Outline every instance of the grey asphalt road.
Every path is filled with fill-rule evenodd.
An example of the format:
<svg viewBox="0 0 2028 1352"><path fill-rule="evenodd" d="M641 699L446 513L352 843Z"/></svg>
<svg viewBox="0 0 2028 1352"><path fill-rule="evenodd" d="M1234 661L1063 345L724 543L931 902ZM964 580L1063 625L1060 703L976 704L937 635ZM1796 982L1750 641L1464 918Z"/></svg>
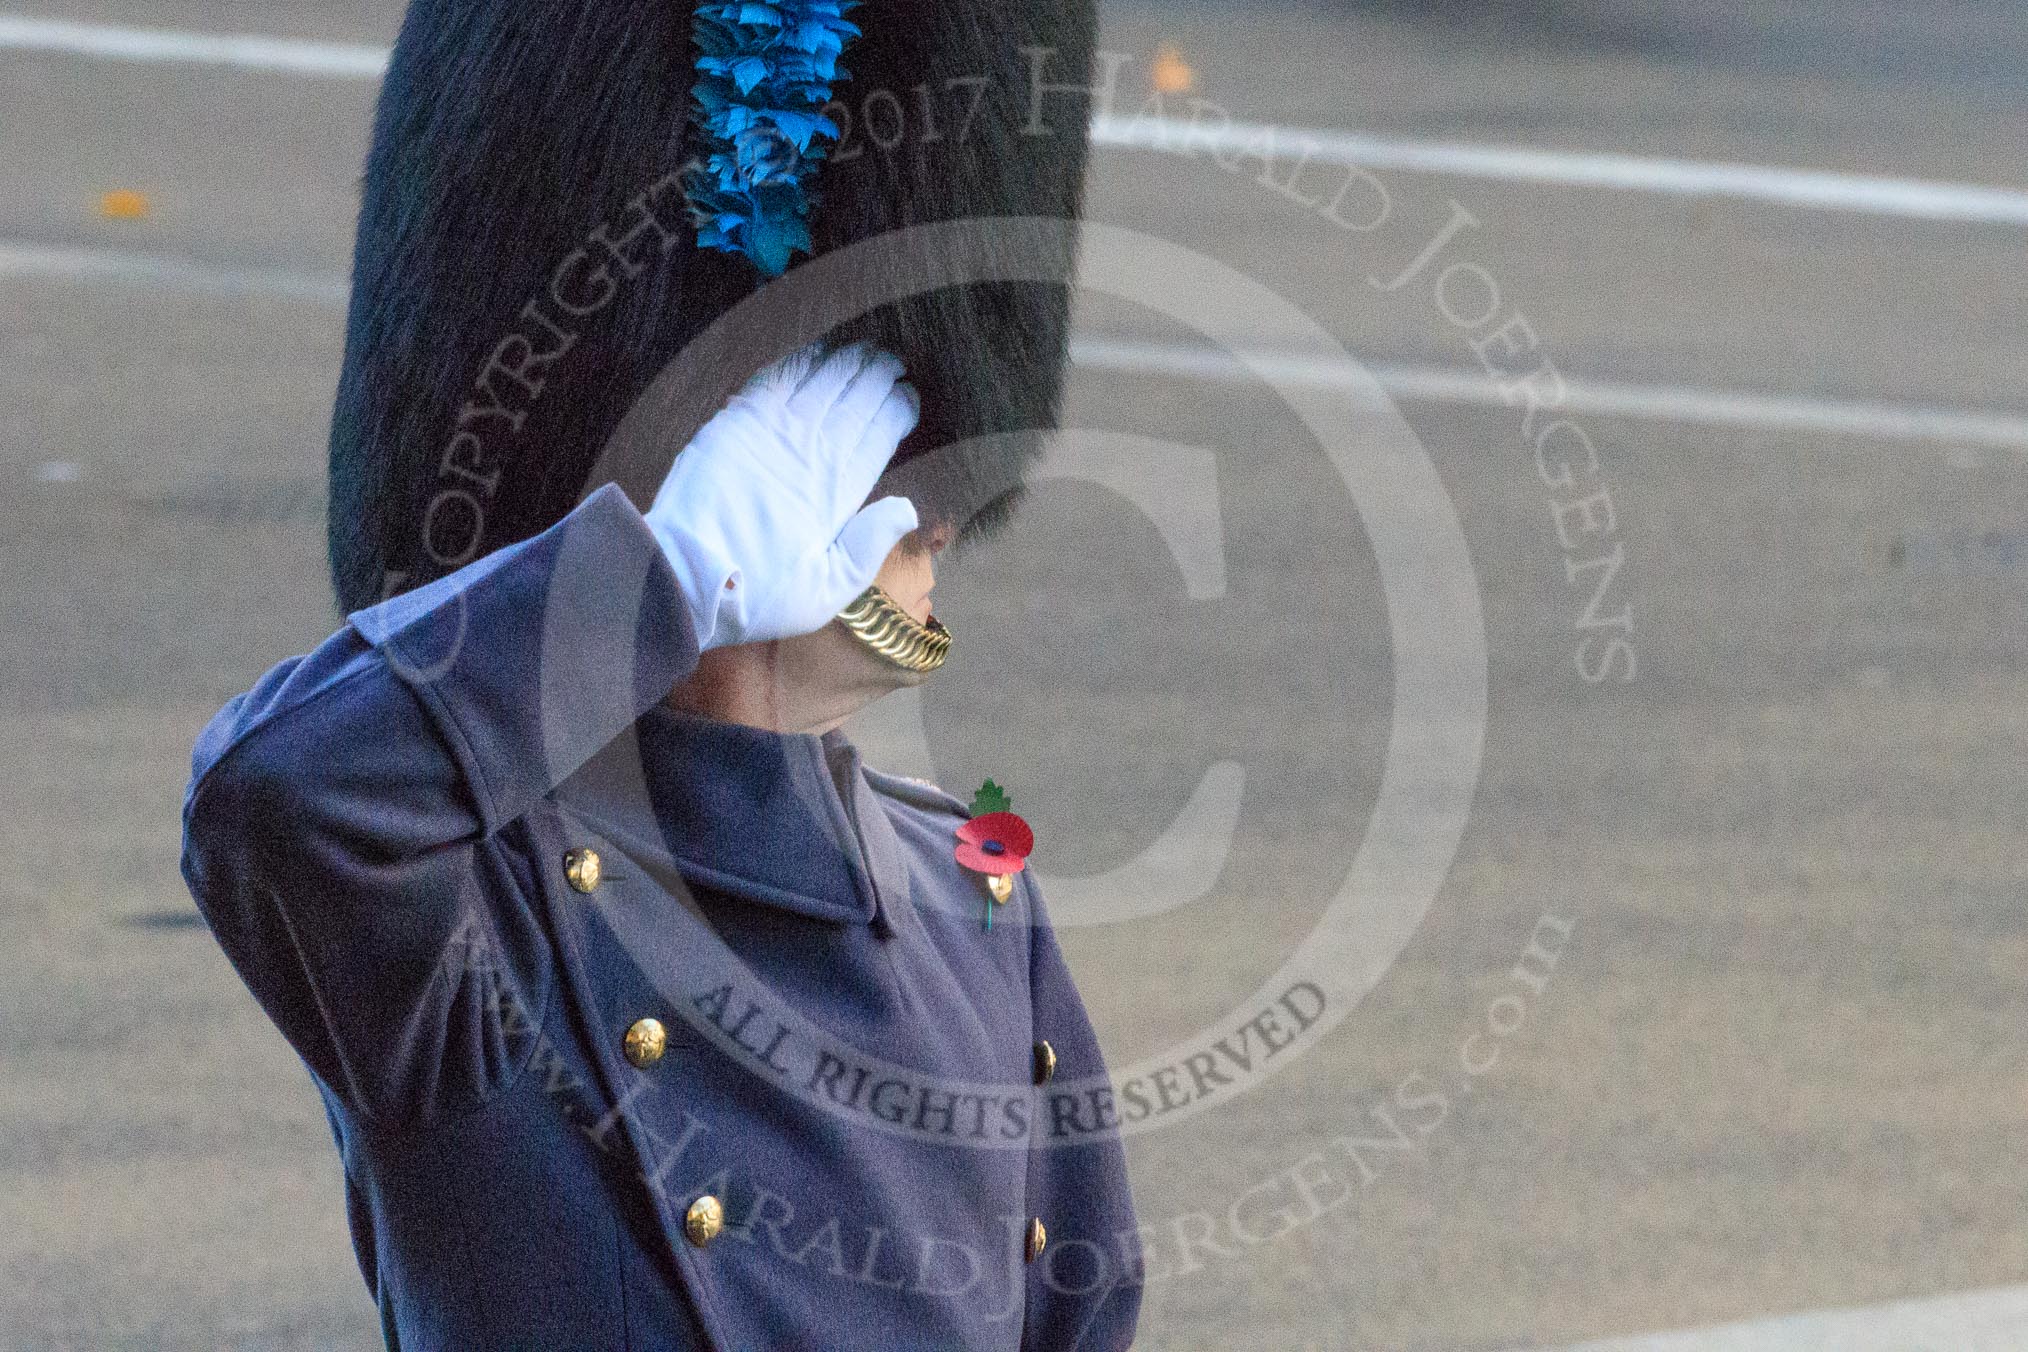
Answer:
<svg viewBox="0 0 2028 1352"><path fill-rule="evenodd" d="M1470 563L1461 588L1390 589L1376 540L1443 530L1381 485L1356 499L1313 435L1269 386L1193 374L1176 294L1083 300L1082 332L1143 357L1079 368L1067 421L1209 450L1224 586L1197 600L1151 519L1125 493L1051 480L1009 534L948 570L938 595L965 641L919 704L933 771L952 785L1010 784L1065 878L1107 877L1162 837L1209 766L1244 770L1235 831L1205 895L1131 922L1068 928L1064 939L1115 1066L1157 1056L1245 1003L1326 916L1380 798L1408 631L1484 631L1488 709L1463 838L1413 936L1329 1037L1243 1097L1128 1144L1141 1208L1159 1241L1141 1345L1158 1349L1491 1349L2028 1282L2022 1201L2028 1061L2021 773L2028 746L2028 440L1836 430L1819 415L1856 402L1988 413L2028 427L2022 228L1385 171L1386 222L1350 231L1261 180L1262 165L1105 149L1093 165L1092 219L1180 246L1282 296L1372 369L1471 373L1489 333L1517 317L1571 378L1801 412L1717 422L1656 396L1572 417L1600 453L1597 473L1559 489L1539 472L1521 407L1405 393L1396 406L1454 513ZM314 284L343 276L372 89L369 83L0 50L0 633L0 1112L0 1348L367 1348L375 1327L344 1236L337 1165L311 1085L198 924L177 877L178 808L192 736L223 699L336 624L322 564L322 456L343 311ZM1142 108L1165 43L1205 97L1243 118L1383 134L2015 185L2028 132L2028 33L2006 3L1544 3L1524 18L1439 3L1192 5L1108 4L1122 115ZM400 18L392 0L47 0L40 17L385 44ZM67 276L49 250L181 260L202 274ZM1236 342L1274 353L1302 336L1287 315L1233 308ZM1475 219L1414 282L1382 291L1461 209ZM101 220L102 192L146 190L147 220ZM1303 1209L1292 1179L1323 1168L1331 1207ZM1415 1144L1346 1151L1393 1116ZM904 755L889 718L862 739ZM1555 970L1516 962L1547 935ZM1614 634L1635 654L1591 674Z"/></svg>

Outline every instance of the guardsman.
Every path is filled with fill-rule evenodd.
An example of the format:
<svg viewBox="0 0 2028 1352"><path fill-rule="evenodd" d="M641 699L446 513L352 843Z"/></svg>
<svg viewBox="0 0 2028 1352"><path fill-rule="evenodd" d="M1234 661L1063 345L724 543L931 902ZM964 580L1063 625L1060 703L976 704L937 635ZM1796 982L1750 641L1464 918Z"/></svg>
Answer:
<svg viewBox="0 0 2028 1352"><path fill-rule="evenodd" d="M1057 407L1073 232L1042 232L1019 280L964 282L851 307L795 283L832 253L907 227L994 217L1076 219L1093 24L1086 4L874 6L862 36L839 3L535 5L490 0L416 0L396 48L368 162L346 359L332 435L331 552L346 625L230 702L199 739L185 810L184 875L230 960L313 1074L340 1150L355 1251L393 1349L1116 1349L1132 1342L1142 1271L1122 1149L1112 1131L1065 1131L1052 1097L1101 1102L1107 1071L1024 860L1034 841L993 785L968 802L868 767L839 725L875 697L928 680L953 640L930 609L937 552L1004 515ZM853 149L850 121L893 100L919 124ZM660 463L634 498L614 482L613 444ZM793 296L729 337L714 324L769 294ZM684 424L671 382L712 413Z"/></svg>

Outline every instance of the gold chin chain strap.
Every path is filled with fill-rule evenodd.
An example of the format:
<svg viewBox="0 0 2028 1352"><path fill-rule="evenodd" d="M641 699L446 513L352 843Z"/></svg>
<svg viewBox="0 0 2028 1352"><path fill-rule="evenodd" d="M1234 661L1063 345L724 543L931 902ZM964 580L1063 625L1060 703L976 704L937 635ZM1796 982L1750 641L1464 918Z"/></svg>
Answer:
<svg viewBox="0 0 2028 1352"><path fill-rule="evenodd" d="M893 664L913 673L933 672L945 662L953 641L953 634L932 616L926 624L917 622L884 590L876 585L871 586L838 616L839 621L869 648Z"/></svg>

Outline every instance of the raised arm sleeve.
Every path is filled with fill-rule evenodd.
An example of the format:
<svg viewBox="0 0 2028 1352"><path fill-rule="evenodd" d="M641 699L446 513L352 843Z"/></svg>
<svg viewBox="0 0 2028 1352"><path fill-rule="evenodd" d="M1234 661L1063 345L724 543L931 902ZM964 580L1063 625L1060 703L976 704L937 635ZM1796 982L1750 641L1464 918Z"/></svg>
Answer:
<svg viewBox="0 0 2028 1352"><path fill-rule="evenodd" d="M358 614L311 654L283 662L221 711L198 740L185 805L183 875L224 950L253 993L325 1086L367 1119L384 1122L453 1113L492 1094L526 1062L528 1029L547 1002L552 970L521 819L555 787L689 674L699 654L673 573L648 527L618 488L604 487L548 532L480 559L429 586Z"/></svg>

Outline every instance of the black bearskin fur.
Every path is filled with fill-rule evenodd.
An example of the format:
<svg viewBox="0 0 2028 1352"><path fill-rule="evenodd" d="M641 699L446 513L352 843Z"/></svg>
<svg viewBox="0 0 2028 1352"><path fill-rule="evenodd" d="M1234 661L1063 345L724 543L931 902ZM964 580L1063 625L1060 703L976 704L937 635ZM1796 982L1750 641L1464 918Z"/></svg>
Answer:
<svg viewBox="0 0 2028 1352"><path fill-rule="evenodd" d="M693 150L689 129L691 7L666 0L413 0L381 95L364 181L346 345L330 445L329 551L339 601L349 612L415 586L555 523L588 492L602 446L643 391L702 331L760 286L743 257L696 249L675 177ZM1088 99L1057 88L1036 96L1037 67L1051 87L1091 84L1096 0L870 0L852 13L866 34L848 47L837 95L853 125L815 181L821 199L812 223L819 256L900 226L998 216L1078 217L1085 163ZM896 459L922 516L978 533L1003 517L1058 410L1067 334L1074 231L1065 231L1046 281L972 283L905 298L842 327L829 340L867 337L901 356L923 397L924 419ZM747 371L698 371L714 402L781 349L755 353ZM690 430L671 428L666 453L673 455Z"/></svg>

